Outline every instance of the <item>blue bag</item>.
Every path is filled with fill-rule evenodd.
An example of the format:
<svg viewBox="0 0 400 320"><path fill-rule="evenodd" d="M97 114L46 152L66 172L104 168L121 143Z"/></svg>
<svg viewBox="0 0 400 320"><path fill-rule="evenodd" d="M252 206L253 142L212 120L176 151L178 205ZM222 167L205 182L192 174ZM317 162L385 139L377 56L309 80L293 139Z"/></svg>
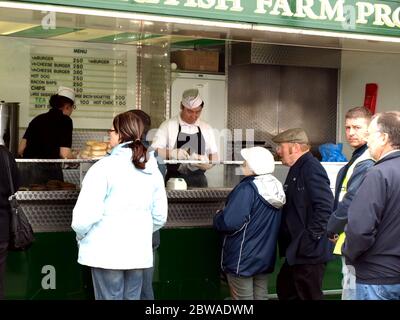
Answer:
<svg viewBox="0 0 400 320"><path fill-rule="evenodd" d="M345 162L348 160L345 156L342 151L343 147L342 143L335 144L331 143L327 143L319 146L319 151L322 157L322 162Z"/></svg>

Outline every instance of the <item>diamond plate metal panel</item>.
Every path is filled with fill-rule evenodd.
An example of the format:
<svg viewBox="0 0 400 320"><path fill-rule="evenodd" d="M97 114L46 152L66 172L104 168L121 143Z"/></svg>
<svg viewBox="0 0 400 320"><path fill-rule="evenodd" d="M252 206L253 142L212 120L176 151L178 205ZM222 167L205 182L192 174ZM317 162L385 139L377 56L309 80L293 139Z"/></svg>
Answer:
<svg viewBox="0 0 400 320"><path fill-rule="evenodd" d="M75 184L77 186L81 185L80 184L80 170L78 169L64 169L63 172L64 181L67 182Z"/></svg>
<svg viewBox="0 0 400 320"><path fill-rule="evenodd" d="M169 200L175 202L191 201L191 202L195 201L197 202L205 200L222 200L226 198L231 190L231 188L211 189L203 189L181 190L169 190L166 192Z"/></svg>
<svg viewBox="0 0 400 320"><path fill-rule="evenodd" d="M25 191L23 192L17 192L16 197L32 226L34 232L66 232L71 231L72 211L75 205L79 192L75 191Z"/></svg>
<svg viewBox="0 0 400 320"><path fill-rule="evenodd" d="M88 140L104 141L104 138L107 137L108 139L108 132L105 130L83 129L75 129L73 130L72 139L72 149L76 150L80 150L84 148ZM26 130L26 128L20 128L19 131L19 135L20 139L22 138ZM110 120L110 127L112 123Z"/></svg>
<svg viewBox="0 0 400 320"><path fill-rule="evenodd" d="M213 226L213 218L217 210L222 208L224 201L218 201L216 202L209 202L187 203L170 203L168 209L168 218L166 228L180 227L207 226Z"/></svg>
<svg viewBox="0 0 400 320"><path fill-rule="evenodd" d="M86 143L89 140L103 141L107 141L108 139L108 132L105 130L74 129L72 139L72 149L76 150L80 150L86 147ZM112 124L112 120L110 120L110 128Z"/></svg>
<svg viewBox="0 0 400 320"><path fill-rule="evenodd" d="M79 191L20 191L16 193L16 199L19 201L38 201L42 200L51 201L63 201L67 200L76 201L77 198L79 194Z"/></svg>
<svg viewBox="0 0 400 320"><path fill-rule="evenodd" d="M326 68L340 68L341 60L341 53L337 50L330 50L314 48L309 48L292 46L274 45L256 43L252 43L251 46L251 56L250 54L251 63L258 64L280 65L293 66L321 67Z"/></svg>
<svg viewBox="0 0 400 320"><path fill-rule="evenodd" d="M63 232L72 231L71 227L72 217L72 211L76 202L70 203L65 203L53 204L44 203L39 201L39 202L30 203L29 205L24 205L23 208L26 215L32 226L34 232Z"/></svg>
<svg viewBox="0 0 400 320"><path fill-rule="evenodd" d="M32 225L34 232L66 232L71 231L72 212L80 191L19 191L16 195L18 201L26 214L28 219ZM168 191L167 194L169 203L168 212L168 219L165 228L202 226L207 227L212 226L213 218L217 210L223 207L225 200L231 189L227 188L221 189L200 189L180 191Z"/></svg>
<svg viewBox="0 0 400 320"><path fill-rule="evenodd" d="M235 140L246 140L246 129L254 130L254 140L266 140L272 135L276 135L278 121L279 83L279 68L278 66L256 65L244 65L242 66L232 66L229 68L228 89L228 128L232 130L239 129L237 132L242 138L235 138Z"/></svg>
<svg viewBox="0 0 400 320"><path fill-rule="evenodd" d="M247 140L244 129L254 129L254 140L270 142L270 137L289 128L298 127L304 128L309 135L314 148L323 143L336 142L337 94L338 69L282 66L254 65L237 65L229 67L228 96L228 128L232 130L239 129L243 131L234 140ZM234 147L234 160L242 160L237 157L240 148L245 147L240 141ZM227 150L232 150L232 146L227 146Z"/></svg>
<svg viewBox="0 0 400 320"><path fill-rule="evenodd" d="M279 132L283 131L290 128L301 127L305 129L309 137L312 146L317 146L324 143L336 141L336 125L337 103L337 69L319 68L289 67L281 66L281 87L279 99Z"/></svg>

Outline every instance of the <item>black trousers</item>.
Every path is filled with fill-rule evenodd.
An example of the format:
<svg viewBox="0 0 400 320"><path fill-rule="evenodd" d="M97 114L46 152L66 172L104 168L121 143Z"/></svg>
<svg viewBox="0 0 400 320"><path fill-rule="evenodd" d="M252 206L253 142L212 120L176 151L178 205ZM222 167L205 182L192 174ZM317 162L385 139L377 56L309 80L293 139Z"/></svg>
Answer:
<svg viewBox="0 0 400 320"><path fill-rule="evenodd" d="M0 300L3 300L4 298L4 287L5 289L4 282L5 274L6 260L7 254L8 242L0 242Z"/></svg>
<svg viewBox="0 0 400 320"><path fill-rule="evenodd" d="M281 268L277 277L277 293L279 300L323 300L322 285L323 277L326 266L326 263L318 264L309 264L288 266L287 261L285 261Z"/></svg>

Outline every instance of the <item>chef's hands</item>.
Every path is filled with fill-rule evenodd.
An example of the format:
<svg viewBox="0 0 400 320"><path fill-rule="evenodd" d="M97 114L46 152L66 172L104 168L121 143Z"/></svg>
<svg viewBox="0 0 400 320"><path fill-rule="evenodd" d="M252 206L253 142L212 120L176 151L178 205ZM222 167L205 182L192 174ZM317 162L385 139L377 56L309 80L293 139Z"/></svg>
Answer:
<svg viewBox="0 0 400 320"><path fill-rule="evenodd" d="M190 154L184 149L174 149L169 151L169 158L175 160L192 160L203 161L203 163L193 163L187 164L188 168L193 171L193 170L200 169L205 171L208 170L213 167L213 164L209 163L209 159L207 155L199 155L195 153Z"/></svg>
<svg viewBox="0 0 400 320"><path fill-rule="evenodd" d="M197 160L204 161L204 163L199 163L191 164L196 167L198 167L197 168L205 171L208 170L213 167L213 164L209 163L209 159L207 155L197 155Z"/></svg>
<svg viewBox="0 0 400 320"><path fill-rule="evenodd" d="M174 149L169 151L169 158L175 160L188 160L190 156L188 152L184 149Z"/></svg>

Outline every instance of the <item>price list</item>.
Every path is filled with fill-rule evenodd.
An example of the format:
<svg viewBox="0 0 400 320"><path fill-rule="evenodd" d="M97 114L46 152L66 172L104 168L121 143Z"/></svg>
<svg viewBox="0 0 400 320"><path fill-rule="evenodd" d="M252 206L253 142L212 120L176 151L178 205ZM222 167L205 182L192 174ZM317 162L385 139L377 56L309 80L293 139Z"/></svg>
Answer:
<svg viewBox="0 0 400 320"><path fill-rule="evenodd" d="M48 108L48 103L50 96L56 93L59 86L64 86L73 88L76 94L74 117L91 118L112 118L115 114L126 110L127 92L127 61L126 52L122 51L73 48L56 48L36 47L31 49L30 64L30 117L45 112Z"/></svg>

